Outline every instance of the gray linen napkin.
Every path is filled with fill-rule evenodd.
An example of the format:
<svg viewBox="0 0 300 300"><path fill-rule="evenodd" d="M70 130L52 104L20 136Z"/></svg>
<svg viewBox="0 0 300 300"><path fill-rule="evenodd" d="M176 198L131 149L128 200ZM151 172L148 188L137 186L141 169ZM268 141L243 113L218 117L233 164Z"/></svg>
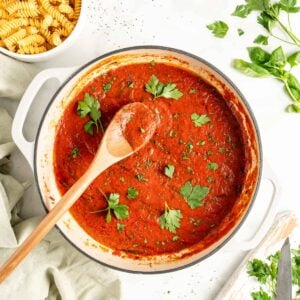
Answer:
<svg viewBox="0 0 300 300"><path fill-rule="evenodd" d="M120 299L120 282L115 272L94 262L83 255L64 240L54 228L46 237L8 278L5 282L0 285L0 299L11 300L23 299L38 300L44 299L81 300ZM21 184L11 176L7 174L9 162L8 156L16 148L11 138L11 125L12 121L6 110L0 107L0 265L4 262L14 250L30 233L40 221L42 217L35 217L23 221L19 216L22 195L26 188L26 184ZM25 87L31 80L31 73L26 68L27 64L20 63L20 70L17 62L0 54L0 61L1 71L4 63L6 72L1 72L0 76L0 97L9 97L14 99L23 94ZM11 76L11 71L18 74L17 84ZM27 77L23 80L19 81L22 75ZM32 66L28 65L31 70Z"/></svg>

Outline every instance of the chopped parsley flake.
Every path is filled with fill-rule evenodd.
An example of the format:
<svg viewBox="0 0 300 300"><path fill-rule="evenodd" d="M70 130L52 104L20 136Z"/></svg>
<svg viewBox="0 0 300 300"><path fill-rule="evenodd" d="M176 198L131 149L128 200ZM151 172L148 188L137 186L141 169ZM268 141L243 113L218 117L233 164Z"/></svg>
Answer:
<svg viewBox="0 0 300 300"><path fill-rule="evenodd" d="M172 179L173 177L173 176L175 169L174 165L170 164L167 164L164 169L164 174L168 177Z"/></svg>
<svg viewBox="0 0 300 300"><path fill-rule="evenodd" d="M127 191L127 198L130 199L135 199L139 194L138 190L137 190L133 187L129 187Z"/></svg>
<svg viewBox="0 0 300 300"><path fill-rule="evenodd" d="M209 170L213 170L214 171L218 169L218 164L214 162L210 162L209 164L208 162L208 168Z"/></svg>

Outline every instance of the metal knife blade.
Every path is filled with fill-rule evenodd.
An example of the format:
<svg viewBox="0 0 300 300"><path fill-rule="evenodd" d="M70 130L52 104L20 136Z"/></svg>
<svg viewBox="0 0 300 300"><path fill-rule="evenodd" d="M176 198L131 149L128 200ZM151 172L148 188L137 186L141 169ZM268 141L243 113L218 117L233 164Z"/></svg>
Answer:
<svg viewBox="0 0 300 300"><path fill-rule="evenodd" d="M278 266L277 280L276 293L276 300L292 300L292 279L291 262L291 258L290 245L289 238L287 238L284 243L281 249L280 258Z"/></svg>

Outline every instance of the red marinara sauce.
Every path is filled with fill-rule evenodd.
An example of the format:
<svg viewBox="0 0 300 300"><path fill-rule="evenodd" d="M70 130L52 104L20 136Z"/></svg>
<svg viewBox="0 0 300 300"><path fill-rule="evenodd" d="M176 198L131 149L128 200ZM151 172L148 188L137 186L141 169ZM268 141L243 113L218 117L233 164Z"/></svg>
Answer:
<svg viewBox="0 0 300 300"><path fill-rule="evenodd" d="M131 156L109 168L94 181L71 209L71 213L80 225L91 237L114 250L117 255L121 251L131 254L143 256L171 253L198 243L217 227L228 214L239 197L245 176L245 153L240 125L217 90L189 71L163 63L145 64L123 66L110 71L89 83L75 98L66 109L57 129L54 153L54 166L57 185L63 195L70 187L87 169L95 154L102 137L102 131L94 129L94 135L85 132L84 125L91 119L88 115L82 118L77 113L78 102L83 100L86 92L100 103L101 120L104 130L116 112L124 105L133 102L142 102L151 107L160 119L158 128L147 145ZM176 83L176 88L184 94L178 100L160 97L156 98L145 90L145 85L153 74L163 83ZM118 220L111 210L111 221L107 222L107 211L95 212L106 209L108 205L103 193L108 197L113 193L119 194L119 203L128 207L128 218ZM179 221L179 226L172 232L162 226L159 220L165 211L166 205L170 209L180 211L182 217ZM206 196L196 199L197 207L190 207L193 200L181 195L182 188L188 181L193 188L197 186L206 191ZM165 169L167 165L175 166L172 178L166 176ZM135 197L128 196L128 188L135 190ZM196 113L199 119L192 118Z"/></svg>

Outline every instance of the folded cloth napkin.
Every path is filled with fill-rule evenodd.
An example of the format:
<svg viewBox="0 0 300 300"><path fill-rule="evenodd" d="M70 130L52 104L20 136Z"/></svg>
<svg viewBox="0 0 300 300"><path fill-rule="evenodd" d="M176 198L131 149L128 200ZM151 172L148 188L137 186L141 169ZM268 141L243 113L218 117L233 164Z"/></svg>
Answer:
<svg viewBox="0 0 300 300"><path fill-rule="evenodd" d="M2 97L9 98L15 100L19 100L22 96L25 90L30 82L36 74L40 69L37 65L17 61L11 58L0 53L0 68L1 72L0 77L0 98Z"/></svg>
<svg viewBox="0 0 300 300"><path fill-rule="evenodd" d="M38 300L44 299L51 300L57 299L68 300L120 299L120 282L115 272L88 259L63 239L56 229L53 229L46 237L29 255L21 264L0 286L0 299L11 300L23 299ZM6 110L0 107L0 266L9 257L14 250L30 233L40 221L42 217L36 217L25 220L21 219L19 215L21 204L20 200L28 184L22 184L8 174L8 167L10 163L8 157L15 148L11 138L11 125L12 121ZM30 75L23 67L27 64L20 63L20 70L17 66L18 62L5 57L5 69L3 69L2 55L0 53L0 62L1 70L5 70L0 76L0 96L15 99L24 92L24 86L19 86L19 82L29 83ZM17 83L18 87L14 97L10 94ZM14 77L10 77L12 73L18 74L18 81L12 81ZM24 81L19 79L24 73L27 77Z"/></svg>

